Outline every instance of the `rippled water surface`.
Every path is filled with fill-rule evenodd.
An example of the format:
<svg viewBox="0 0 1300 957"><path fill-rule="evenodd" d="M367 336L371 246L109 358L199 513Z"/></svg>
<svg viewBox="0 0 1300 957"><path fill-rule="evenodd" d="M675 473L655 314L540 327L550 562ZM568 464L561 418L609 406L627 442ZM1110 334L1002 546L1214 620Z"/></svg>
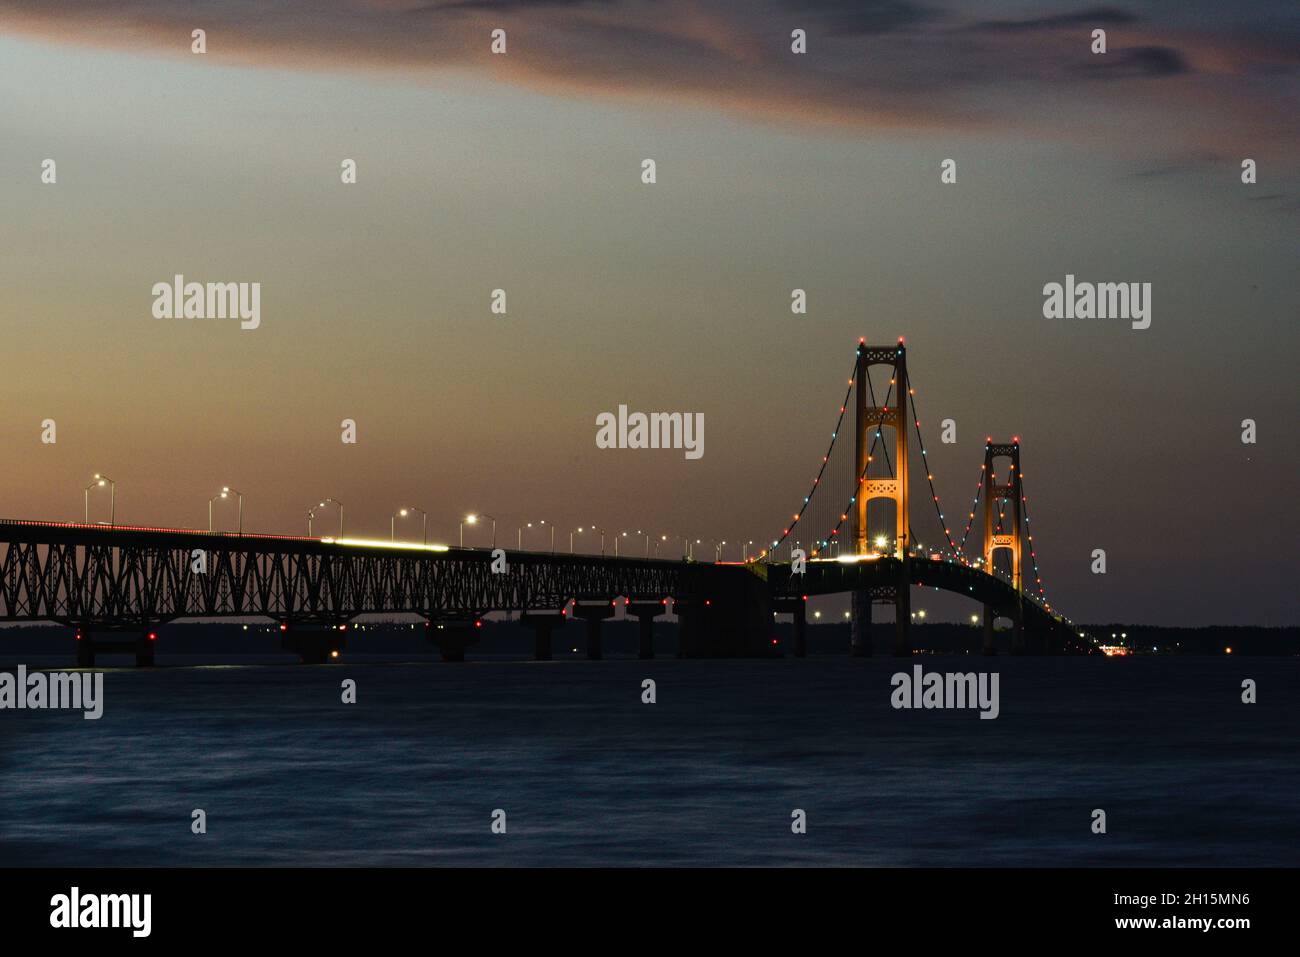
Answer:
<svg viewBox="0 0 1300 957"><path fill-rule="evenodd" d="M163 658L157 670L109 669L104 717L92 722L70 712L0 711L0 865L441 865L1296 865L1300 840L1300 659L1138 658L923 658L752 661L363 662L313 667L274 663L198 667ZM917 662L938 671L998 670L1001 717L980 721L975 711L909 711L890 708L890 675ZM1259 704L1241 704L1241 680L1259 682ZM1092 809L1107 811L1108 834L1090 833ZM191 810L207 811L208 834L191 834ZM341 704L340 682L356 680L358 703ZM807 834L791 834L791 811L807 812ZM506 811L507 834L489 831L493 809ZM641 703L644 678L657 682L657 704Z"/></svg>

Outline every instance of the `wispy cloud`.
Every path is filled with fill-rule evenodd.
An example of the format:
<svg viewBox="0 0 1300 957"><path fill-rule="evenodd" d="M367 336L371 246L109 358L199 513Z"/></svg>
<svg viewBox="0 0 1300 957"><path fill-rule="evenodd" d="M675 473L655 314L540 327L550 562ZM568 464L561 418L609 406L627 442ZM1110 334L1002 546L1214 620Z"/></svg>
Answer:
<svg viewBox="0 0 1300 957"><path fill-rule="evenodd" d="M667 100L703 104L769 121L915 130L987 128L1086 142L1100 135L1138 137L1157 123L1163 150L1197 149L1225 143L1294 145L1300 44L1284 7L1261 6L1258 26L1218 21L1213 4L1173 23L1116 6L1058 7L1032 17L971 15L964 5L891 0L761 0L702 3L691 0L319 0L201 2L144 0L122 5L84 0L0 0L0 27L49 40L188 54L190 30L205 28L213 62L334 69L378 68L420 73L449 68L474 70L499 80L562 95ZM509 31L509 55L490 55L489 32L498 26ZM1107 29L1109 51L1099 57L1088 49L1092 28ZM790 34L795 27L807 31L808 53L792 54Z"/></svg>

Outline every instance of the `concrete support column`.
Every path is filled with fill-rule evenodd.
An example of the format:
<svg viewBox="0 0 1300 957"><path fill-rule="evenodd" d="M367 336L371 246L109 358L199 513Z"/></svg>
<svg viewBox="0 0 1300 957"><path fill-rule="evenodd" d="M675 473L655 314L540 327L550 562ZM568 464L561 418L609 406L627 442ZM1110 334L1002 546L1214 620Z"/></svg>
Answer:
<svg viewBox="0 0 1300 957"><path fill-rule="evenodd" d="M802 599L792 608L793 622L793 632L794 656L798 658L805 658L807 654L806 633L806 604Z"/></svg>
<svg viewBox="0 0 1300 957"><path fill-rule="evenodd" d="M302 664L319 664L337 661L346 647L346 623L340 627L318 622L306 623L290 623L281 630L281 649L297 654Z"/></svg>
<svg viewBox="0 0 1300 957"><path fill-rule="evenodd" d="M628 605L626 609L627 616L638 618L639 630L639 652L638 657L643 660L654 659L653 628L654 618L665 611L664 604L660 602L633 602Z"/></svg>
<svg viewBox="0 0 1300 957"><path fill-rule="evenodd" d="M1012 623L1012 644L1011 648L1012 654L1021 655L1028 653L1024 623L1023 611L1011 613Z"/></svg>
<svg viewBox="0 0 1300 957"><path fill-rule="evenodd" d="M137 667L153 667L155 662L154 652L157 635L156 631L150 630L143 633L136 641L135 655Z"/></svg>
<svg viewBox="0 0 1300 957"><path fill-rule="evenodd" d="M872 621L872 611L870 589L857 589L852 592L851 630L851 654L855 657L868 657L872 655L871 627Z"/></svg>
<svg viewBox="0 0 1300 957"><path fill-rule="evenodd" d="M110 653L134 655L137 667L153 667L157 630L148 629L132 634L121 627L111 627L98 633L103 637L97 638L91 627L83 626L76 629L75 644L76 666L88 668L94 667L97 654Z"/></svg>
<svg viewBox="0 0 1300 957"><path fill-rule="evenodd" d="M75 637L75 648L76 666L86 668L93 668L95 663L95 650L92 638L88 630L78 628Z"/></svg>
<svg viewBox="0 0 1300 957"><path fill-rule="evenodd" d="M588 604L575 604L574 609L575 617L583 619L586 625L586 638L587 642L586 653L588 660L601 660L603 656L603 650L601 632L601 622L615 614L615 605L613 601Z"/></svg>
<svg viewBox="0 0 1300 957"><path fill-rule="evenodd" d="M703 633L705 626L705 607L703 602L698 600L674 599L673 610L678 619L678 628L679 632L677 657L682 658L700 656L704 641Z"/></svg>
<svg viewBox="0 0 1300 957"><path fill-rule="evenodd" d="M994 609L986 603L983 607L983 626L982 653L987 656L992 656L996 654L994 639L994 622L996 615Z"/></svg>
<svg viewBox="0 0 1300 957"><path fill-rule="evenodd" d="M445 662L464 662L467 648L479 641L482 624L479 617L465 619L431 621L427 630L429 642L439 647L441 660Z"/></svg>
<svg viewBox="0 0 1300 957"><path fill-rule="evenodd" d="M896 627L892 651L894 656L912 656L912 649L910 639L911 607L909 584L905 579L898 584L895 600Z"/></svg>
<svg viewBox="0 0 1300 957"><path fill-rule="evenodd" d="M565 613L561 610L548 612L526 612L521 615L520 622L523 626L533 629L535 634L535 642L534 659L540 661L548 661L552 659L552 634L554 630L563 627L567 621Z"/></svg>

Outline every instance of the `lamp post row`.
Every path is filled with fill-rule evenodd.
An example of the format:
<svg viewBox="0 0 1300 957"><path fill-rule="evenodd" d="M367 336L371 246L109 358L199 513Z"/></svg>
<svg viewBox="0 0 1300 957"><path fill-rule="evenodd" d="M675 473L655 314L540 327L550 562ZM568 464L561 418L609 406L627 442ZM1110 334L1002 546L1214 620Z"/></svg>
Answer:
<svg viewBox="0 0 1300 957"><path fill-rule="evenodd" d="M115 525L116 482L105 474L96 473L83 489L84 521L90 523L89 498L90 490L96 487L108 487L110 491L110 527ZM694 559L694 546L706 541L715 546L715 560L721 562L726 541L691 539L686 535L664 535L653 543L653 556L658 557L660 543L680 539L683 544L685 557ZM237 501L237 530L241 536L243 528L243 492L224 485L221 490L208 499L208 532L214 531L213 505L217 501L234 497ZM403 506L390 516L390 540L396 542L396 519L408 517L413 511L421 516L422 530L422 545L428 545L428 512L416 506ZM307 510L308 536L312 537L317 510L333 505L338 509L339 521L338 538L344 535L344 506L336 499L326 498ZM473 526L486 519L492 523L491 547L496 548L496 517L485 513L470 513L459 522L459 545L464 548L464 528L466 524ZM608 532L598 525L585 525L569 531L570 554L576 553L576 535L600 532L602 558L606 553ZM639 529L632 533L625 530L614 537L614 556L620 557L620 541L632 534L643 537L644 557L649 558L652 552L652 535ZM548 527L550 534L550 551L555 552L555 524L544 520L518 526L516 548L523 551L523 530L537 527ZM748 559L748 547L754 544L753 540L741 544L742 560Z"/></svg>

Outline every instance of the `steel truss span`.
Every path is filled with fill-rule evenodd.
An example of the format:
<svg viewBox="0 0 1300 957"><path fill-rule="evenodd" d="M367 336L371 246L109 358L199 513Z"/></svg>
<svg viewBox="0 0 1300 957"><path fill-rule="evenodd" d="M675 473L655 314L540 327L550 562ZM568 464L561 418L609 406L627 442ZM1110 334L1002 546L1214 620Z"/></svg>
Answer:
<svg viewBox="0 0 1300 957"><path fill-rule="evenodd" d="M569 601L611 600L614 596L639 601L707 599L709 591L726 592L733 577L750 575L744 568L655 560L507 552L505 571L494 571L491 552L463 549L412 552L318 540L28 522L0 521L0 621L53 621L71 625L111 627L154 624L189 617L263 616L282 621L344 621L361 614L409 612L431 618L457 619L495 611L559 609Z"/></svg>

